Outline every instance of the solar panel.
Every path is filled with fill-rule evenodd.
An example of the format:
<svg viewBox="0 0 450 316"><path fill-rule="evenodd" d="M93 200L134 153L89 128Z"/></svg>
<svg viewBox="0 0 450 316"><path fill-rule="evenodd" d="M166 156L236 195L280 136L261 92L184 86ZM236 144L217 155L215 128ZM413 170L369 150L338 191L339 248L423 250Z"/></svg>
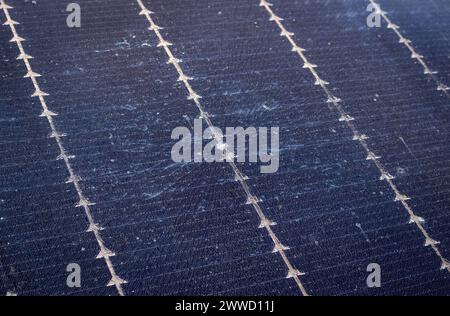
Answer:
<svg viewBox="0 0 450 316"><path fill-rule="evenodd" d="M186 1L150 0L61 2L46 0L26 1L0 0L0 75L0 293L6 295L250 295L254 296L393 295L450 295L449 176L450 90L449 39L450 7L445 0L355 1L208 0ZM189 133L189 155L184 161L174 161L174 145L179 141L174 130ZM227 129L240 132L243 148L223 141ZM214 144L221 161L205 161L206 143ZM195 133L198 122L211 134ZM264 156L261 149L265 142L271 149Z"/></svg>

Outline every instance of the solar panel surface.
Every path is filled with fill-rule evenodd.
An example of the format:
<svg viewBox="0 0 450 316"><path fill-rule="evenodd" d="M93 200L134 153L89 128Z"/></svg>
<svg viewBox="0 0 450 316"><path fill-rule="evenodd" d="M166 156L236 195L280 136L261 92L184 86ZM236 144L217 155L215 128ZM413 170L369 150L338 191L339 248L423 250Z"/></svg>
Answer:
<svg viewBox="0 0 450 316"><path fill-rule="evenodd" d="M449 96L446 88L450 81L450 7L447 0L404 0L372 2L384 10L381 27L367 27L369 1L231 0L170 1L166 0L119 1L81 0L81 28L67 28L67 2L44 0L29 1L1 0L0 57L0 294L33 295L450 295L450 230ZM262 174L258 163L237 163L238 172L225 163L176 163L171 159L172 129L181 126L192 127L201 105L214 126L276 126L280 128L280 167L277 173ZM379 263L382 273L382 287L370 289L366 283L368 264ZM81 266L82 287L68 288L66 266L72 262ZM248 188L259 201L248 204ZM249 179L235 178L239 171Z"/></svg>

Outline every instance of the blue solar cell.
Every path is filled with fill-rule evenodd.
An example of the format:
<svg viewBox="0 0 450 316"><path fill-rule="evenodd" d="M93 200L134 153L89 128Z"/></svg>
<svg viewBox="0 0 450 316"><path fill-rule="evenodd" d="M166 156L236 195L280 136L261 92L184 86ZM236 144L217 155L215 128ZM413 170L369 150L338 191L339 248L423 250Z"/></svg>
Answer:
<svg viewBox="0 0 450 316"><path fill-rule="evenodd" d="M0 294L40 295L450 295L448 261L450 257L449 172L449 51L450 7L445 0L359 1L204 0L190 1L146 0L112 1L78 1L81 8L81 28L68 28L66 4L49 0L30 2L0 0L0 60L0 153ZM175 163L171 156L173 129L182 126L192 128L200 114L206 127L279 127L279 169L274 173L261 173L261 163ZM373 262L381 267L382 287L367 286L368 267ZM69 287L67 266L73 262L81 266L81 287ZM380 12L380 27L367 27L368 5L372 3Z"/></svg>

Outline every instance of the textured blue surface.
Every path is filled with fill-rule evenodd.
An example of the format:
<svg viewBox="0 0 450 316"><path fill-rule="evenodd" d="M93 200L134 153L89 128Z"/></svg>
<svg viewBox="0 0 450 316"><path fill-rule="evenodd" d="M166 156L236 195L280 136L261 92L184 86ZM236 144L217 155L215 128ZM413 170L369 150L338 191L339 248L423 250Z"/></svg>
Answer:
<svg viewBox="0 0 450 316"><path fill-rule="evenodd" d="M122 285L126 295L301 295L294 279L286 279L287 269L266 231L257 227L261 222L227 164L205 163L176 164L170 159L171 133L176 126L190 126L199 113L167 58L136 1L78 1L82 9L82 28L66 28L66 1L37 0L33 1L9 0L11 17L21 24L16 25L34 70L43 76L38 79L50 109L58 114L54 120L58 130L68 135L61 139L68 153L76 156L71 162L86 196L96 204L91 209L107 247L117 255L110 258L118 275L129 283ZM379 181L380 172L359 143L352 140L352 132L326 102L326 96L287 41L258 0L145 0L164 38L174 44L171 48L186 73L194 78L191 83L216 126L280 126L280 170L273 174L260 174L259 164L239 164L254 194L261 198L265 215L278 224L271 228L283 244L291 248L285 252L294 266L306 274L300 279L310 295L450 295L450 272L440 269L441 262L415 225L408 224L409 216L386 181ZM371 137L366 141L392 176L399 190L410 197L409 205L425 220L424 228L439 244L443 258L450 259L450 141L450 99L437 88L391 29L366 27L368 0L328 1L272 0L273 8L310 61L317 65L321 78L330 82L329 89L343 100L342 106L354 117L358 131ZM104 260L95 258L100 250L82 208L74 208L79 199L73 185L65 183L68 174L55 141L48 137L51 131L37 99L29 97L35 92L22 60L16 60L19 51L8 26L0 27L0 294L39 295L117 295L117 288L105 286L112 279ZM380 4L433 70L438 70L437 79L450 84L450 6L447 0L382 0ZM66 287L66 265L75 261L82 267L82 288L73 289ZM382 288L366 287L366 266L374 261L382 267ZM0 11L0 22L6 22L5 13Z"/></svg>

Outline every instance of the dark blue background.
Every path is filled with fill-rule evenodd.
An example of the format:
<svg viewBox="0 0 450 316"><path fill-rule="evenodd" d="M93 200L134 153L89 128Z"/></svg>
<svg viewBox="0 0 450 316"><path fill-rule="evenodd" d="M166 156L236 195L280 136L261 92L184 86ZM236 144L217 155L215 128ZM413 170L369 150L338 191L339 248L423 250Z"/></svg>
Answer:
<svg viewBox="0 0 450 316"><path fill-rule="evenodd" d="M123 287L127 295L299 295L295 282L285 278L287 270L279 255L272 253L273 245L265 230L258 229L259 220L253 208L245 204L245 194L227 164L177 164L171 161L171 131L178 126L189 126L198 115L172 65L166 64L167 57L140 11L136 1L78 1L82 9L82 28L70 30L66 25L66 1L37 0L33 1L9 0L26 52L34 57L31 63L43 90L51 95L46 99L51 110L60 114L55 119L67 151L77 157L72 162L87 197L97 204L92 208L95 218L105 230L101 232L107 246L118 255L112 258L117 274L129 282ZM280 126L280 170L274 174L260 174L258 164L240 164L268 217L279 224L272 228L283 243L291 248L286 255L306 275L301 278L310 295L450 295L450 273L439 270L440 262L430 248L423 247L423 237L415 226L409 225L406 210L393 200L395 196L357 142L351 141L351 132L326 105L326 98L291 47L257 0L178 0L146 0L147 5L178 58L185 72L196 79L191 82L216 126ZM367 0L326 1L272 0L273 8L310 59L355 120L360 132L372 137L367 141L393 176L400 190L409 196L415 212L426 219L425 228L437 241L444 256L450 259L450 172L449 113L450 99L440 93L390 29L366 27ZM78 197L72 185L64 183L68 175L64 163L55 160L59 152L46 120L38 117L42 108L34 97L31 80L22 78L26 71L23 61L17 60L18 50L8 26L0 27L0 293L12 292L22 295L116 295L115 288L105 286L111 278L103 260L95 260L99 248L92 233L86 232L87 220L82 210L74 207ZM380 4L443 81L450 84L450 6L447 0L385 0ZM82 266L82 289L71 289L66 286L66 265L73 262ZM374 290L366 287L367 265L374 262L382 266L382 287ZM2 11L0 21L6 21Z"/></svg>

